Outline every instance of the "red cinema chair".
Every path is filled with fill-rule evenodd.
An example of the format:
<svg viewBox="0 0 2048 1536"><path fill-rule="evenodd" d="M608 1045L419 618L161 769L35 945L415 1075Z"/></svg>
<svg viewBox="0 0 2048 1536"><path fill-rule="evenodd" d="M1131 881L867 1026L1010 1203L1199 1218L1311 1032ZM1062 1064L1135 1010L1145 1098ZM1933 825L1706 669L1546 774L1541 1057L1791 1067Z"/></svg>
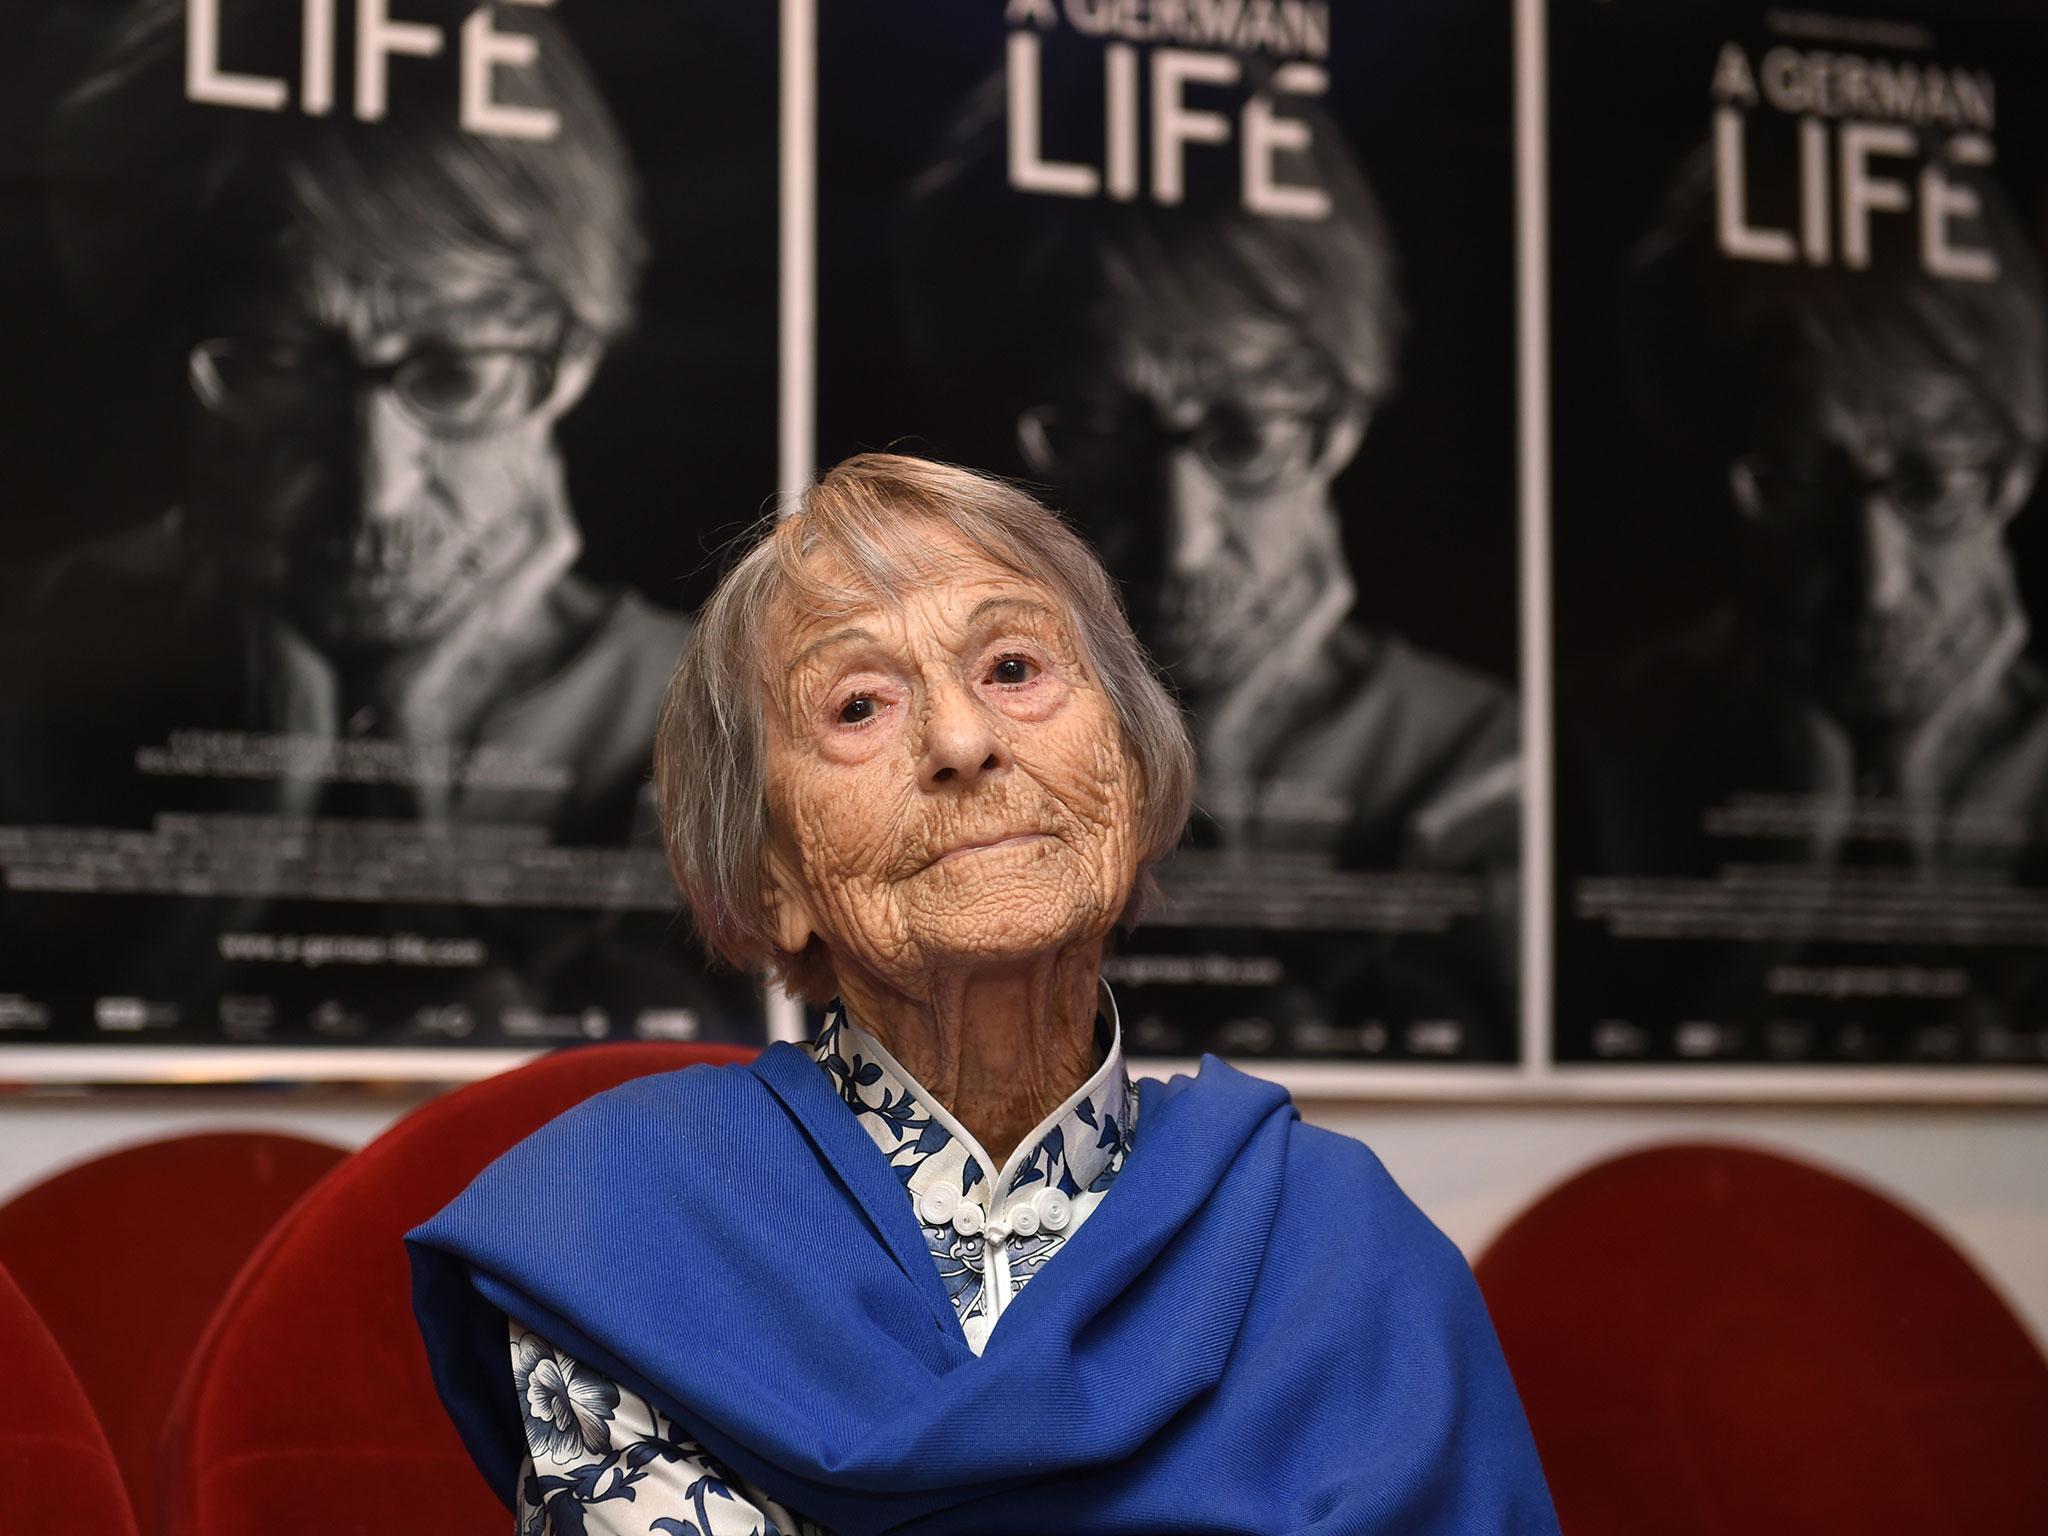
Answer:
<svg viewBox="0 0 2048 1536"><path fill-rule="evenodd" d="M1775 1533L2013 1533L2043 1529L2048 1504L2048 1363L2003 1301L1954 1248L1919 1219L1871 1190L1781 1155L1728 1146L1682 1144L1622 1156L1575 1176L1520 1216L1483 1255L1475 1269L1527 1410L1564 1530L1574 1536L1771 1536Z"/></svg>
<svg viewBox="0 0 2048 1536"><path fill-rule="evenodd" d="M431 1531L443 1536L503 1536L511 1520L499 1496L479 1477L439 1403L412 1314L404 1234L454 1197L496 1156L558 1114L602 1090L639 1076L695 1064L747 1061L751 1048L673 1043L577 1047L452 1092L414 1111L350 1159L303 1200L245 1266L196 1351L166 1432L160 1507L168 1536L339 1536L343 1532Z"/></svg>
<svg viewBox="0 0 2048 1536"><path fill-rule="evenodd" d="M4 1269L0 1269L0 1359L7 1361L7 1388L0 1392L0 1531L48 1536L135 1536L136 1526L113 1454L78 1380L42 1319Z"/></svg>
<svg viewBox="0 0 2048 1536"><path fill-rule="evenodd" d="M138 1527L154 1531L158 1449L166 1415L201 1333L241 1266L286 1209L348 1154L339 1147L291 1136L252 1131L186 1135L124 1148L57 1173L0 1207L0 1260L48 1326L92 1404L122 1473Z"/></svg>

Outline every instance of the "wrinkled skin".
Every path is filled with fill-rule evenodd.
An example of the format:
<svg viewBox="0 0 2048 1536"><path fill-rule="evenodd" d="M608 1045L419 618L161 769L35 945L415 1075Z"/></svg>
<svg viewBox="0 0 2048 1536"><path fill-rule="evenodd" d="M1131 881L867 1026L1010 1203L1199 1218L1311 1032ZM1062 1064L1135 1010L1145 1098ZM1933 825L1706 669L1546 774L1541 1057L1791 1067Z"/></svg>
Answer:
<svg viewBox="0 0 2048 1536"><path fill-rule="evenodd" d="M821 941L848 1009L1000 1159L1092 1073L1096 985L1103 941L1125 906L1136 877L1135 814L1141 793L1111 706L1094 678L1059 600L970 552L948 533L934 533L934 574L901 599L830 617L784 612L768 637L767 787L771 826L767 895L782 948L795 954Z"/></svg>

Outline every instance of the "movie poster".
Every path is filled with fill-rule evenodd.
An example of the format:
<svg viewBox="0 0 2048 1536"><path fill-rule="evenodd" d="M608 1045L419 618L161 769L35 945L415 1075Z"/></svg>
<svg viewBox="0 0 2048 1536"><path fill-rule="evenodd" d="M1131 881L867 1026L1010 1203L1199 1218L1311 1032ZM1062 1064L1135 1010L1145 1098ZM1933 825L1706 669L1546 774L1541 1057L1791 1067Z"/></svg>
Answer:
<svg viewBox="0 0 2048 1536"><path fill-rule="evenodd" d="M2048 1062L2048 680L2042 657L2048 520L2040 481L2048 424L2048 294L2043 280L2048 134L2039 82L2048 40L2038 5L1791 7L1578 0L1552 9L1551 246L1554 272L1555 558L1559 666L1559 1061L1938 1065Z"/></svg>
<svg viewBox="0 0 2048 1536"><path fill-rule="evenodd" d="M1382 1061L1507 1061L1516 1055L1521 766L1518 697L1510 5L1431 0L1351 6L1304 0L1199 5L1093 0L902 0L819 8L819 465L859 449L899 447L1023 478L1074 519L1118 577L1137 630L1188 708L1202 768L1191 840L1159 870L1164 896L1106 963L1130 1047L1144 1053Z"/></svg>
<svg viewBox="0 0 2048 1536"><path fill-rule="evenodd" d="M760 1003L750 980L709 975L677 914L646 781L657 706L720 546L775 488L776 47L773 6L681 6L649 0L476 4L471 0L66 0L5 11L0 256L6 329L0 545L0 1045L533 1046L596 1038L760 1039Z"/></svg>

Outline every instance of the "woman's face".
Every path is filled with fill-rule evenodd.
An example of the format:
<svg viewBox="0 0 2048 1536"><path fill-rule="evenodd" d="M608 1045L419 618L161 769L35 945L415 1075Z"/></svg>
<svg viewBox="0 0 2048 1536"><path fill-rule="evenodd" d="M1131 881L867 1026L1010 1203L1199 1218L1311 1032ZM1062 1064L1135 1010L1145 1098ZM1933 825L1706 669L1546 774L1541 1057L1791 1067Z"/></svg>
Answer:
<svg viewBox="0 0 2048 1536"><path fill-rule="evenodd" d="M1103 937L1121 913L1135 879L1137 786L1112 709L1087 664L1062 604L1043 588L986 561L946 529L932 538L935 572L913 592L827 618L784 611L768 636L767 789L771 823L769 884L782 946L793 953L821 938L843 983L850 964L901 990L920 990L942 971L1021 962Z"/></svg>

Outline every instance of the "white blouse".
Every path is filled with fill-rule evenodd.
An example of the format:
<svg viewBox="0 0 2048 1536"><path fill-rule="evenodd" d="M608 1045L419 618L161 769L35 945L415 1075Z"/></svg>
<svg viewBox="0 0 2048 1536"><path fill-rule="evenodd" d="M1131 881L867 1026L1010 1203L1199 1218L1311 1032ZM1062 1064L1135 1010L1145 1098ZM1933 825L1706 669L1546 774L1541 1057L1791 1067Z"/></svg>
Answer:
<svg viewBox="0 0 2048 1536"><path fill-rule="evenodd" d="M971 1134L874 1039L843 1015L833 1013L810 1048L901 1180L970 1347L978 1355L1012 1300L1092 1214L1127 1158L1138 1102L1125 1069L1114 1005L1105 986L1099 1030L1106 1038L1098 1071L1026 1137L998 1173ZM513 1323L510 1330L512 1368L531 1453L518 1478L516 1509L520 1536L828 1536L824 1531L734 1476L681 1428L642 1398Z"/></svg>

